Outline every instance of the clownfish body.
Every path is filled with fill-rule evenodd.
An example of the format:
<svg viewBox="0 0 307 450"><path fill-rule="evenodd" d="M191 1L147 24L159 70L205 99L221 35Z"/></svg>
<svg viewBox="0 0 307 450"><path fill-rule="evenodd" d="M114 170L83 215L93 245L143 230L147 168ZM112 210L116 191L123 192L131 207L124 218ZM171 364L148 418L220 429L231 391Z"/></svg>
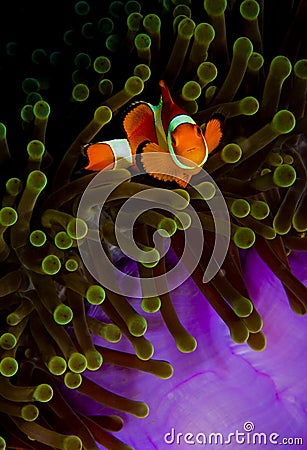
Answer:
<svg viewBox="0 0 307 450"><path fill-rule="evenodd" d="M203 132L193 119L189 116L177 105L173 101L169 91L163 80L159 82L162 91L161 100L157 106L142 102L135 103L124 118L123 125L128 139L117 139L90 144L85 147L89 163L86 170L99 171L107 168L111 169L136 166L136 154L139 161L146 172L155 178L165 181L176 181L179 186L185 187L192 176L199 172L210 154L219 144L222 138L222 129L221 118L216 116L208 121Z"/></svg>

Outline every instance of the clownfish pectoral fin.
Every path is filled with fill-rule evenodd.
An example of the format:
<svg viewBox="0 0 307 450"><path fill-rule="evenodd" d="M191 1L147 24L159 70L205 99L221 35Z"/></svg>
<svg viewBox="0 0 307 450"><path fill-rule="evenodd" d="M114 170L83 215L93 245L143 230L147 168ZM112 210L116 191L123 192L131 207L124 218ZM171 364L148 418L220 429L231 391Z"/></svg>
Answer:
<svg viewBox="0 0 307 450"><path fill-rule="evenodd" d="M90 144L84 148L84 152L88 159L88 164L84 169L94 171L99 171L104 169L109 166L111 170L115 164L114 154L110 146L106 143L101 143L100 142L96 143Z"/></svg>
<svg viewBox="0 0 307 450"><path fill-rule="evenodd" d="M206 124L205 129L203 132L208 148L208 152L209 154L218 147L220 143L223 136L222 121L223 123L223 116L219 114L215 114Z"/></svg>
<svg viewBox="0 0 307 450"><path fill-rule="evenodd" d="M132 154L136 154L138 146L146 140L153 141L157 141L157 138L155 128L154 114L150 106L146 103L139 102L134 104L128 112L125 117L123 123L124 129L126 133L130 146L131 146Z"/></svg>
<svg viewBox="0 0 307 450"><path fill-rule="evenodd" d="M174 181L181 187L185 188L190 180L191 176L185 172L175 164L170 154L167 150L162 149L158 144L151 142L145 144L141 151L140 157L140 161L145 171L150 175L155 178L166 182L170 181L170 182Z"/></svg>

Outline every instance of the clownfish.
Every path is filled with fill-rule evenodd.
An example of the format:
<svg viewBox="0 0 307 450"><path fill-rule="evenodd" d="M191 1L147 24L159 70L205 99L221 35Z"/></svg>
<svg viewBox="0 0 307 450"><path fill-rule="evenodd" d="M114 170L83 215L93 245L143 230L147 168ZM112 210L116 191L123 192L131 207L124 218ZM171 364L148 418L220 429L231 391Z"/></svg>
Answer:
<svg viewBox="0 0 307 450"><path fill-rule="evenodd" d="M88 159L88 164L84 169L94 171L101 171L107 167L111 169L135 167L140 164L146 173L157 179L165 181L175 181L180 187L186 187L192 176L199 172L206 161L210 153L218 147L223 136L222 125L222 117L218 115L214 116L206 123L204 132L184 110L174 103L168 88L162 79L159 84L161 88L161 98L159 104L155 106L146 102L137 102L133 104L123 120L123 126L128 139L117 139L89 144L84 146L84 152Z"/></svg>

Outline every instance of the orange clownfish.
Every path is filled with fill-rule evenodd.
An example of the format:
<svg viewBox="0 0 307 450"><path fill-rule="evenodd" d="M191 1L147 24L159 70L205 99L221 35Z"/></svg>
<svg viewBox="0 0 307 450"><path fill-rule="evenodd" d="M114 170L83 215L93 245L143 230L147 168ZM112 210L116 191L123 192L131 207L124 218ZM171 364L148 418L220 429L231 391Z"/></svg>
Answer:
<svg viewBox="0 0 307 450"><path fill-rule="evenodd" d="M217 115L208 121L203 132L191 117L187 115L185 111L175 104L165 83L162 79L159 84L161 88L161 100L157 106L144 102L135 102L124 118L123 125L128 139L117 139L89 144L84 147L89 162L85 170L99 171L108 167L112 168L137 166L140 163L145 172L157 179L165 181L176 181L179 186L186 187L192 176L199 172L212 151L217 148L223 136L221 118Z"/></svg>

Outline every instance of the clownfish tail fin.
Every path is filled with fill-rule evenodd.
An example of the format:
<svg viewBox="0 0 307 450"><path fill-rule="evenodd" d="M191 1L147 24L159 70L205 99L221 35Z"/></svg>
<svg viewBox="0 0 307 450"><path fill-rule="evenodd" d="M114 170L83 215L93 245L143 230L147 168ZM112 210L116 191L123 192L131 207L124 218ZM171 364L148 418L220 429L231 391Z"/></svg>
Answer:
<svg viewBox="0 0 307 450"><path fill-rule="evenodd" d="M86 170L97 171L103 170L107 167L111 168L115 161L113 152L111 148L107 143L98 142L96 143L92 143L82 146L81 153L88 158L88 164L85 168Z"/></svg>

